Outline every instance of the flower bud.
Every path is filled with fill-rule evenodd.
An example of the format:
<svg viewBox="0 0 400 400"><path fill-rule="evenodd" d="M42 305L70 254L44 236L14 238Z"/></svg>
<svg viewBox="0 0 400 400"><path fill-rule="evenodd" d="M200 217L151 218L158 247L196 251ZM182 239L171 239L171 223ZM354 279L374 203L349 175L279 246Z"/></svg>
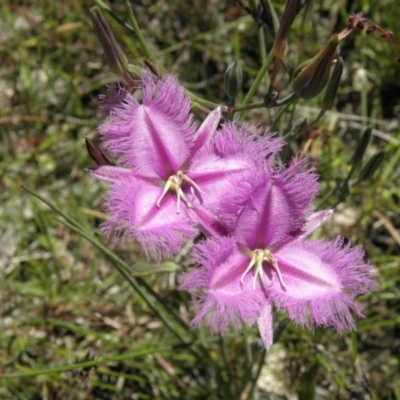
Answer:
<svg viewBox="0 0 400 400"><path fill-rule="evenodd" d="M276 58L283 58L286 54L288 50L287 36L290 28L296 15L300 12L305 3L301 0L287 0L285 8L281 18L280 24L273 46L272 50L273 54Z"/></svg>
<svg viewBox="0 0 400 400"><path fill-rule="evenodd" d="M128 67L128 60L116 41L110 28L101 11L98 7L93 7L88 11L93 25L94 31L102 46L106 57L107 63L112 72L120 76L125 77Z"/></svg>
<svg viewBox="0 0 400 400"><path fill-rule="evenodd" d="M368 146L371 137L372 131L372 126L368 126L363 133L354 153L351 160L351 164L353 169L357 168L361 165L364 154Z"/></svg>
<svg viewBox="0 0 400 400"><path fill-rule="evenodd" d="M340 82L343 71L343 67L344 65L343 60L340 56L338 58L328 83L322 103L321 109L325 111L331 109L335 101Z"/></svg>
<svg viewBox="0 0 400 400"><path fill-rule="evenodd" d="M128 64L128 70L130 74L134 80L140 80L143 78L143 74L144 70L143 67L131 64Z"/></svg>
<svg viewBox="0 0 400 400"><path fill-rule="evenodd" d="M108 158L108 156L96 145L95 145L93 141L87 137L85 137L85 141L87 150L89 154L93 160L98 165L102 166L106 165L110 166L115 166L116 164Z"/></svg>
<svg viewBox="0 0 400 400"><path fill-rule="evenodd" d="M376 171L382 163L383 160L386 154L386 152L384 151L380 151L370 158L366 164L365 164L361 170L357 183L371 179Z"/></svg>
<svg viewBox="0 0 400 400"><path fill-rule="evenodd" d="M237 60L229 65L225 73L224 78L224 89L227 95L230 100L234 100L240 91L242 87L243 77L242 70Z"/></svg>
<svg viewBox="0 0 400 400"><path fill-rule="evenodd" d="M326 45L316 56L299 67L294 75L293 86L293 90L300 98L307 99L315 97L324 89L329 79L331 65L336 55L339 44L339 37L335 33Z"/></svg>

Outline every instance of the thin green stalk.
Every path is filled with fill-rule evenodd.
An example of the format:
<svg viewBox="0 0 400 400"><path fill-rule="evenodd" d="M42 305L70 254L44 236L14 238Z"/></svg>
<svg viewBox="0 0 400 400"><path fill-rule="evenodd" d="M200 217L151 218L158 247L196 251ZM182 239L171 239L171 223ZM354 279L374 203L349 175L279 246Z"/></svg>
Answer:
<svg viewBox="0 0 400 400"><path fill-rule="evenodd" d="M131 26L126 23L110 8L101 0L94 0L96 4L100 9L108 14L131 34L135 34L135 32Z"/></svg>
<svg viewBox="0 0 400 400"><path fill-rule="evenodd" d="M185 323L178 315L174 310L172 310L166 302L150 287L145 280L139 278L135 280L140 283L162 306L164 309L172 314L178 323L188 331L190 331L189 327ZM87 233L84 227L77 222L72 218L66 214L52 203L37 193L30 189L24 186L21 187L47 205L66 220L70 224L82 231ZM114 254L115 258L119 264L121 268L125 269L126 273L130 274L131 268L118 257L114 253L110 252L110 253ZM101 247L100 250L104 252Z"/></svg>
<svg viewBox="0 0 400 400"><path fill-rule="evenodd" d="M168 353L172 351L182 349L189 346L198 346L219 341L219 337L215 336L197 340L186 344L175 344L143 350L138 350L128 353L106 358L67 365L47 369L37 370L32 370L20 372L0 374L0 379L30 378L41 375L49 375L71 371L79 369L94 367L112 362L130 360L139 357L153 354ZM228 337L237 338L237 335L225 335Z"/></svg>
<svg viewBox="0 0 400 400"><path fill-rule="evenodd" d="M262 64L266 62L267 57L266 50L265 33L264 26L260 26L258 32L258 39L260 48L260 52ZM269 82L269 78L268 73L265 73L264 80L266 82L264 82L266 90L268 90Z"/></svg>
<svg viewBox="0 0 400 400"><path fill-rule="evenodd" d="M317 210L321 209L322 207L331 196L332 196L336 189L336 187L334 187L325 194L325 195L321 200L317 206L316 209Z"/></svg>
<svg viewBox="0 0 400 400"><path fill-rule="evenodd" d="M157 316L172 333L180 340L184 343L188 343L184 337L179 333L171 323L158 308L153 302L151 302L137 282L135 278L131 276L123 265L124 263L121 259L92 236L85 231L76 227L68 222L60 220L55 218L56 221L64 225L70 229L86 239L90 242L102 252L114 265L122 276L139 295L146 304Z"/></svg>
<svg viewBox="0 0 400 400"><path fill-rule="evenodd" d="M146 350L138 351L101 359L102 360L95 360L72 364L48 369L36 370L32 370L24 372L1 374L0 377L1 379L8 378L26 378L35 377L41 375L49 375L71 371L79 369L94 367L112 362L129 360L133 358L159 353L163 353L171 351L175 346L170 344L169 346L165 346L153 348Z"/></svg>
<svg viewBox="0 0 400 400"><path fill-rule="evenodd" d="M158 308L150 301L137 282L135 278L131 276L124 265L125 264L120 258L85 231L80 229L73 225L55 218L55 220L82 236L94 245L108 257L122 276L129 284L140 296L146 304L157 316L171 332L174 335L184 344L189 344L190 342L186 340ZM204 359L204 353L205 349L202 349L203 357L202 357L190 346L189 348L194 356L200 360ZM161 304L165 303L160 297Z"/></svg>
<svg viewBox="0 0 400 400"><path fill-rule="evenodd" d="M85 230L82 226L73 219L64 213L55 206L40 195L24 186L23 187L24 189L42 201L64 218L67 221L56 220L82 236L92 243L110 259L117 268L120 273L137 292L149 307L165 324L169 328L173 334L185 343L186 341L164 316L160 311L147 297L138 284L135 278L129 275L128 269L124 262L116 255L102 244ZM160 298L161 304L165 303Z"/></svg>
<svg viewBox="0 0 400 400"><path fill-rule="evenodd" d="M226 342L223 335L219 334L219 341L225 367L228 379L228 385L230 393L230 397L233 399L234 398L235 390L235 381L233 378L229 360L228 352L226 344Z"/></svg>
<svg viewBox="0 0 400 400"><path fill-rule="evenodd" d="M144 279L140 278L136 278L136 279L140 285L144 287L149 293L151 295L161 304L163 305L164 309L172 315L176 321L178 323L188 332L193 335L193 333L188 325L182 320L178 314L175 309L171 308L167 302L163 299L161 297Z"/></svg>
<svg viewBox="0 0 400 400"><path fill-rule="evenodd" d="M92 243L108 257L114 263L121 275L129 277L128 282L139 294L153 311L163 320L167 321L168 325L167 326L175 336L180 337L178 332L172 326L163 316L155 306L150 302L138 284L138 282L143 283L144 288L149 291L166 311L171 313L175 320L190 333L193 339L193 333L187 325L181 319L177 313L172 311L168 304L158 295L154 291L144 280L138 280L130 276L131 269L120 258L107 248L104 246L85 230L82 226L43 197L27 187L21 186L27 191L42 201L61 216L68 222L57 220L61 223L80 234ZM201 347L201 351L203 355L203 359L205 358L210 359L210 355L205 348ZM193 354L198 358L200 358L198 354Z"/></svg>
<svg viewBox="0 0 400 400"><path fill-rule="evenodd" d="M285 115L287 111L291 104L286 104L283 108L282 107L276 116L275 117L270 127L270 128L273 132L276 128L276 123L280 121L283 115Z"/></svg>
<svg viewBox="0 0 400 400"><path fill-rule="evenodd" d="M138 25L132 9L129 0L124 0L124 4L127 14L128 20L130 23L134 31L142 49L145 54L146 58L153 62L156 62L156 60L149 48L144 38Z"/></svg>
<svg viewBox="0 0 400 400"><path fill-rule="evenodd" d="M255 376L252 379L252 384L249 392L247 396L246 400L250 400L254 391L256 385L262 369L262 367L264 364L267 353L267 352L264 348L263 350L260 359Z"/></svg>
<svg viewBox="0 0 400 400"><path fill-rule="evenodd" d="M35 210L35 214L39 228L42 232L46 240L48 248L51 254L51 258L54 264L53 268L51 270L51 263L46 263L46 268L48 268L48 276L51 276L52 272L56 274L58 282L62 282L61 271L61 262L57 257L54 244L52 235L49 233L44 217L43 212L37 205L34 201ZM47 286L47 293L51 293L54 294L54 289L52 289L52 284L46 280Z"/></svg>
<svg viewBox="0 0 400 400"><path fill-rule="evenodd" d="M366 72L368 70L364 68L365 74L366 75L362 75L362 85L360 93L361 99L361 114L363 118L363 122L367 124L368 116L368 80ZM361 52L362 60L362 64L363 66L367 65L366 60L366 56L364 52ZM365 37L361 35L362 45L360 46L365 46Z"/></svg>
<svg viewBox="0 0 400 400"><path fill-rule="evenodd" d="M252 373L252 369L254 361L253 353L251 347L247 338L246 331L244 331L243 334L244 338L244 342L246 353L246 364L244 368L245 373L244 374L239 391L238 393L242 394L246 388L251 377Z"/></svg>
<svg viewBox="0 0 400 400"><path fill-rule="evenodd" d="M274 58L272 51L271 51L268 56L265 62L258 73L255 79L243 101L241 105L242 107L247 105L249 104L251 99L255 93L261 82L268 70ZM242 116L244 112L240 112L235 115L235 120L239 120Z"/></svg>
<svg viewBox="0 0 400 400"><path fill-rule="evenodd" d="M193 102L208 108L213 109L217 108L219 105L219 104L203 99L197 96L191 92L187 90L185 90L185 94L189 96ZM226 111L226 106L224 106L222 111Z"/></svg>
<svg viewBox="0 0 400 400"><path fill-rule="evenodd" d="M292 129L293 121L296 107L297 103L297 101L296 101L293 103L293 107L291 111L289 120L288 127L287 131L290 132Z"/></svg>
<svg viewBox="0 0 400 400"><path fill-rule="evenodd" d="M277 34L279 27L280 22L274 7L271 0L260 0L263 10L265 19L271 24L270 28L272 33L273 38L275 38Z"/></svg>
<svg viewBox="0 0 400 400"><path fill-rule="evenodd" d="M264 102L257 102L255 103L251 103L247 105L244 105L242 104L238 106L234 106L232 112L236 112L249 110L253 109L264 108L265 106ZM228 110L229 112L229 109Z"/></svg>
<svg viewBox="0 0 400 400"><path fill-rule="evenodd" d="M244 344L245 345L246 357L247 367L251 367L253 365L254 359L252 350L248 340L248 338L245 330L243 330Z"/></svg>

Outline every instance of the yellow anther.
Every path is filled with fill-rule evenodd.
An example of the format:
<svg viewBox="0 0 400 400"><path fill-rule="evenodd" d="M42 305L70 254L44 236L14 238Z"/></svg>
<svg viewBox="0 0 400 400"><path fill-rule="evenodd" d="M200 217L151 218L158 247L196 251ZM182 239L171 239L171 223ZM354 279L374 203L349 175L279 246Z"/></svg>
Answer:
<svg viewBox="0 0 400 400"><path fill-rule="evenodd" d="M164 189L161 195L158 199L156 203L159 208L161 206L161 202L169 190L175 191L177 196L177 212L179 215L180 209L181 199L186 203L188 207L192 207L191 203L183 191L181 187L183 182L184 181L188 183L201 193L203 193L197 184L191 179L181 171L177 171L176 175L171 175L168 179L164 187Z"/></svg>
<svg viewBox="0 0 400 400"><path fill-rule="evenodd" d="M263 285L267 286L265 280L263 265L263 262L266 261L274 269L278 276L279 281L282 287L282 288L286 290L286 285L285 285L276 259L272 254L270 250L266 249L258 249L253 251L253 255L249 264L244 272L241 277L241 282L243 285L243 280L249 271L255 266L255 269L252 286L254 291L257 278L259 276L261 281Z"/></svg>

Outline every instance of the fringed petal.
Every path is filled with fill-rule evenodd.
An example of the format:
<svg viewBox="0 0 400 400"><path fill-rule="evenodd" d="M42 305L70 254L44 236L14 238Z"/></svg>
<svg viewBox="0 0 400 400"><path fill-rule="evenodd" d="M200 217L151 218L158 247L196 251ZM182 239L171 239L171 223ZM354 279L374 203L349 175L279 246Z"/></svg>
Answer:
<svg viewBox="0 0 400 400"><path fill-rule="evenodd" d="M333 213L333 210L322 210L324 211L315 212L310 215L307 219L306 222L301 229L301 234L298 239L301 239L305 238L320 227L321 226L329 219L330 219Z"/></svg>
<svg viewBox="0 0 400 400"><path fill-rule="evenodd" d="M231 122L227 122L222 125L215 136L215 140L210 144L214 149L215 153L223 158L229 155L241 153L250 158L259 166L264 166L267 159L273 160L274 155L281 149L285 142L280 138L275 137L267 130L264 132L258 131L254 133L251 133L246 124L240 124Z"/></svg>
<svg viewBox="0 0 400 400"><path fill-rule="evenodd" d="M216 240L197 244L193 255L195 260L202 265L198 270L185 275L181 289L201 293L199 298L192 307L196 310L196 318L192 321L194 325L204 324L208 326L212 332L225 332L230 325L240 330L243 323L254 324L259 316L265 299L264 293L260 290L253 290L251 282L252 278L248 275L242 285L240 279L250 259L239 252L233 240L229 238L223 238Z"/></svg>
<svg viewBox="0 0 400 400"><path fill-rule="evenodd" d="M104 180L110 182L115 182L119 180L127 178L135 174L129 169L112 166L97 166L95 167L91 167L86 170L90 173L89 174L99 179Z"/></svg>
<svg viewBox="0 0 400 400"><path fill-rule="evenodd" d="M281 190L284 195L290 211L293 231L303 226L310 213L310 205L315 195L319 192L320 188L318 181L318 176L315 172L315 168L310 168L308 159L297 160L299 159L294 159L290 165L276 174L274 181L274 185Z"/></svg>
<svg viewBox="0 0 400 400"><path fill-rule="evenodd" d="M108 236L115 234L116 238L124 237L135 238L140 242L147 256L151 249L159 262L162 257L167 257L177 253L186 241L194 237L197 232L191 219L187 216L185 203L181 204L182 208L179 213L177 212L176 197L174 193L169 193L163 198L159 208L156 203L162 192L161 188L147 181L132 177L116 182L110 189L105 208L106 212L110 214L110 219L101 226Z"/></svg>
<svg viewBox="0 0 400 400"><path fill-rule="evenodd" d="M194 157L188 168L188 175L201 189L203 193L198 196L202 204L215 212L233 215L238 212L237 206L243 207L243 201L237 202L238 197L244 200L249 198L253 180L260 169L266 168L266 158L280 149L282 141L273 137L267 133L263 136L250 133L245 126L233 123L226 123L218 130L214 139L208 145L203 147ZM232 209L231 202L236 210Z"/></svg>
<svg viewBox="0 0 400 400"><path fill-rule="evenodd" d="M354 329L355 325L351 312L354 311L359 318L363 316L360 307L354 300L357 295L376 289L377 284L372 278L370 272L370 266L363 261L363 251L358 247L351 247L350 244L343 246L343 242L340 238L329 243L321 241L297 241L281 248L274 255L278 263L286 288L282 288L277 278L269 289L268 293L278 307L287 311L290 318L297 323L308 327L312 329L316 326L333 326L339 333L345 329Z"/></svg>
<svg viewBox="0 0 400 400"><path fill-rule="evenodd" d="M162 80L157 80L147 72L142 81L143 99L143 104L139 103L128 91L121 90L118 95L119 102L107 107L110 109L110 118L99 129L106 148L109 152L120 156L119 161L123 166L133 168L142 175L150 177L160 177L165 180L177 171L190 154L190 150L193 144L193 136L195 129L190 112L190 99L184 95L184 90L178 83L175 77L171 75Z"/></svg>
<svg viewBox="0 0 400 400"><path fill-rule="evenodd" d="M194 154L209 143L214 136L221 117L221 109L222 108L218 107L210 113L200 126L195 135L193 148L191 150L192 154Z"/></svg>

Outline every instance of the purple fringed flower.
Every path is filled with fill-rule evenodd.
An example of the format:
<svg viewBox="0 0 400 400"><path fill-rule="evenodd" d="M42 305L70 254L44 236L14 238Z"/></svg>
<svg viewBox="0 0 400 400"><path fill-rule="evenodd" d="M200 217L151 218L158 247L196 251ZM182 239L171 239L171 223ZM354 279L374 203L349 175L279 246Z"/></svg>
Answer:
<svg viewBox="0 0 400 400"><path fill-rule="evenodd" d="M221 202L232 195L236 189L243 191L251 189L247 182L257 169L265 163L265 158L277 152L282 145L282 141L267 134L257 140L247 132L246 128L232 123L227 123L216 133L221 114L220 108L213 110L196 132L190 109L190 99L184 96L184 90L173 75L159 81L146 72L142 84L142 102L123 89L113 98L107 100L106 107L110 113L110 119L99 128L105 148L111 153L117 156L120 167L105 165L90 168L90 174L112 183L105 206L106 211L111 217L102 227L108 235L115 231L138 239L147 254L148 248L152 249L158 259L178 252L185 240L193 238L199 228L209 235L227 234L226 226L217 218L221 211Z"/></svg>
<svg viewBox="0 0 400 400"><path fill-rule="evenodd" d="M218 238L197 244L194 253L195 261L202 265L199 269L185 276L182 288L191 291L203 293L193 307L198 311L193 323L197 325L203 321L214 331L224 332L230 325L240 329L243 322L257 324L266 348L272 345L272 304L288 312L289 317L296 323L311 328L315 326L333 326L340 332L345 329L354 329L354 323L351 310L361 317L362 313L355 301L356 296L376 288L376 282L369 277L370 266L363 261L363 251L358 247L352 247L339 238L330 242L306 240L306 236L319 227L333 213L329 211L310 213L309 203L318 190L317 176L310 170L305 170L305 161L295 161L290 167L277 173L265 172L258 177L251 196L238 215L234 205L226 203L226 211L237 217L231 219L236 222L231 236Z"/></svg>

